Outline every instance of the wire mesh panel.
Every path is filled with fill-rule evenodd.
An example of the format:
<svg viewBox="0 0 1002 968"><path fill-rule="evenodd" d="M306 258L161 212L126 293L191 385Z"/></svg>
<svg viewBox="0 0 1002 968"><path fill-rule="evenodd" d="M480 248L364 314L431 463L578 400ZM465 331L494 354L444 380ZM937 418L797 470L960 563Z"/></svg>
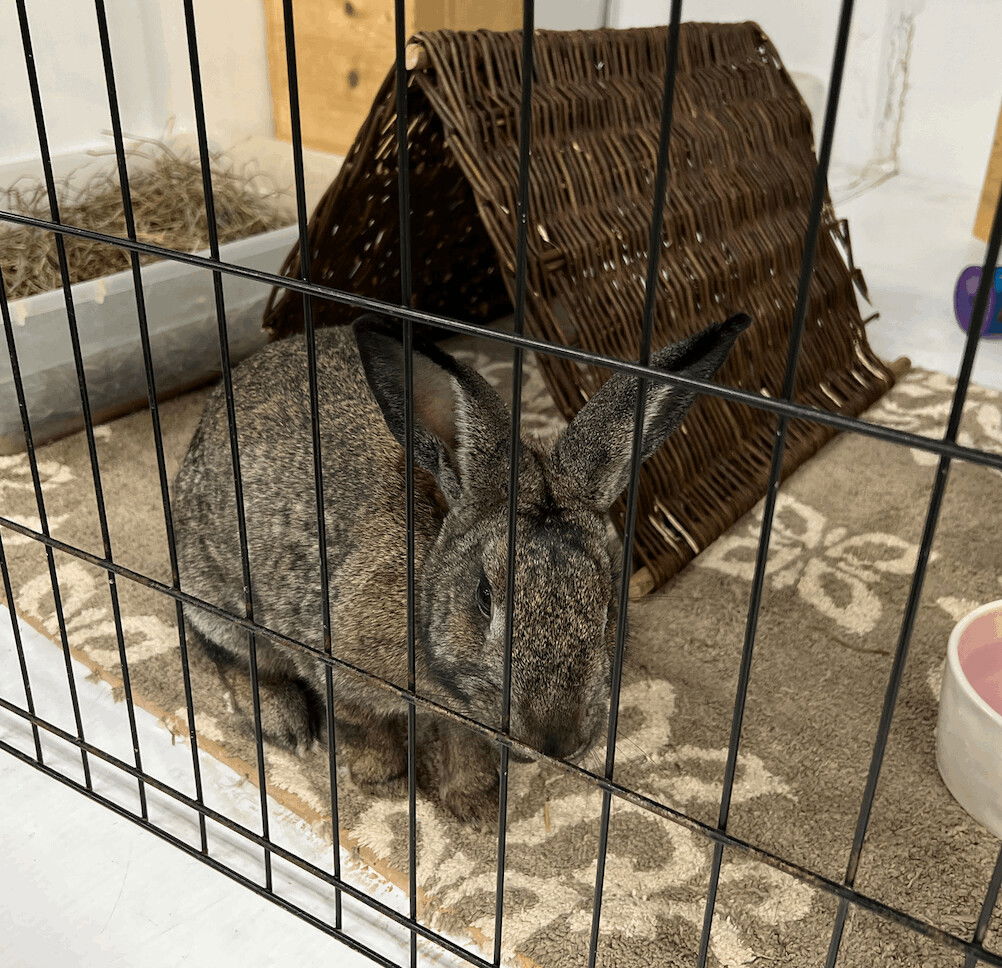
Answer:
<svg viewBox="0 0 1002 968"><path fill-rule="evenodd" d="M582 32L539 31L534 43L539 59L530 120L535 139L529 187L526 333L565 345L620 357L638 357L651 251L659 252L652 340L656 349L735 312L747 312L757 321L721 370L721 382L778 396L783 391L784 361L776 343L786 340L793 315L815 171L809 113L767 37L756 24L680 24L674 73L681 108L665 161L674 171L674 190L666 196L656 249L650 249L649 205L656 188L661 103L668 56L667 28ZM419 34L411 45L407 108L415 189L413 306L477 321L501 316L516 293L517 208L521 35L440 31ZM703 400L687 417L688 434L671 437L642 467L633 559L661 586L756 502L769 480L771 421L763 412ZM329 284L385 300L398 289L398 232L380 199L394 194L397 175L393 146L383 134L396 122L390 76L337 177L310 221L309 246L315 268ZM822 211L796 400L856 415L890 386L892 378L867 345L854 288L862 279L838 254L837 224L826 199ZM563 416L570 420L607 374L544 355L539 365ZM784 453L790 471L831 437L823 426L794 423ZM265 320L278 337L302 328L299 300L276 290ZM329 325L350 323L351 310L328 302L320 318ZM292 251L284 271L295 272L299 251ZM616 505L616 522L626 513L625 500Z"/></svg>
<svg viewBox="0 0 1002 968"><path fill-rule="evenodd" d="M418 965L423 944L477 966L499 966L504 960L511 759L531 757L575 778L602 798L586 959L589 967L600 963L611 821L614 805L627 804L695 835L713 848L695 964L708 964L726 851L747 856L826 894L835 910L825 965L837 965L849 912L867 911L954 951L958 963L1002 965L1002 953L984 947L1002 882L1002 850L994 866L972 935L966 938L859 890L856 885L952 463L957 460L1002 471L1002 456L958 441L981 331L970 326L944 434L932 438L797 401L798 374L827 209L827 182L853 12L853 0L843 0L837 26L829 89L801 250L795 299L779 394L764 394L657 367L654 343L657 314L666 312L667 289L659 284L666 212L674 187L672 155L683 2L672 0L665 40L655 172L645 226L647 236L639 312L625 342L639 348L637 362L527 335L535 53L534 3L525 0L519 50L517 163L513 187L512 329L484 329L474 313L467 319L415 306L411 137L404 1L394 2L396 67L384 95L393 99L394 128L380 133L394 145L399 230L397 292L378 297L331 287L314 270L307 213L293 1L283 2L299 253L287 277L220 260L194 1L182 0L209 244L208 256L177 251L139 239L134 215L112 48L104 0L94 2L126 229L117 237L62 223L47 133L47 111L38 81L28 1L17 0L17 13L50 213L48 219L1 211L2 220L54 234L101 542L99 554L54 538L20 370L15 326L4 290L0 297L6 345L22 420L38 526L0 515L0 569L6 602L17 606L4 541L30 539L45 555L74 726L66 730L37 711L26 650L15 618L12 630L23 699L5 683L0 709L30 725L33 753L0 739L0 748L116 812L383 965L395 963L348 930L342 912L346 897L409 934L409 964ZM922 533L886 686L844 875L839 880L733 833L729 827L781 480L793 420L915 449L936 461ZM621 782L616 757L630 606L629 589L650 401L664 390L715 398L722 409L746 408L770 423L771 449L719 805L714 823ZM519 603L538 590L519 584L518 548L527 525L523 505L527 463L522 428L523 367L529 351L571 366L595 367L633 378L622 425L629 429L622 530L611 596L604 762L594 769L563 756L556 743L531 744L514 726ZM417 422L417 328L479 337L511 350L512 422L503 429L504 558L497 715L478 718L457 711L442 694L423 694L420 685L417 503L424 499L422 468L427 443ZM325 476L322 396L317 344L318 320L336 306L339 312L370 311L401 335L402 453L406 633L403 681L381 675L341 655L332 599L328 526L332 488ZM259 620L260 576L253 573L240 446L241 408L232 377L224 279L237 275L282 290L300 313L309 407L310 480L296 482L310 494L319 590L318 637L308 641ZM195 595L183 585L140 261L151 254L211 273L222 378L221 392L242 598L231 608ZM129 253L169 567L169 581L124 565L112 539L66 253L66 238L88 238ZM417 820L422 718L497 751L496 849L489 954L485 956L433 929L421 915L420 832ZM341 869L338 775L339 707L352 697L337 694L336 677L349 674L363 687L402 705L406 727L407 903L404 912L352 884ZM333 847L329 871L295 852L272 835L259 658L275 649L308 657L322 673L323 726ZM208 803L201 774L199 716L192 687L187 618L197 612L245 643L260 816L255 830ZM163 781L145 765L140 746L119 584L148 588L173 604L191 759L192 794ZM131 753L125 759L89 741L78 693L60 569L63 560L97 568L107 581ZM334 917L321 917L283 896L276 886L278 864L293 868L330 890ZM213 852L210 829L223 828L261 854L259 878L226 863ZM1002 238L1002 202L993 219L971 318L984 317ZM149 806L153 792L196 819L199 837L194 845L155 820ZM137 810L123 806L94 783L93 765L112 769L136 782ZM80 756L80 780L46 754L43 736Z"/></svg>

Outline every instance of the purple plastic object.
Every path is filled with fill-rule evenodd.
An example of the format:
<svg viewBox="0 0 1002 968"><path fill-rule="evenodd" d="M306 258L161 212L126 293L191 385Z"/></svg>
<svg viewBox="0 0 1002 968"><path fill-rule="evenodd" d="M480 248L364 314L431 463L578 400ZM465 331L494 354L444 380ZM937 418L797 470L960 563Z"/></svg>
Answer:
<svg viewBox="0 0 1002 968"><path fill-rule="evenodd" d="M965 333L969 330L975 297L981 277L981 268L977 266L969 266L960 274L954 294L954 306L957 322ZM1002 338L1002 266L995 269L992 289L989 293L989 299L981 333L983 338L993 339Z"/></svg>

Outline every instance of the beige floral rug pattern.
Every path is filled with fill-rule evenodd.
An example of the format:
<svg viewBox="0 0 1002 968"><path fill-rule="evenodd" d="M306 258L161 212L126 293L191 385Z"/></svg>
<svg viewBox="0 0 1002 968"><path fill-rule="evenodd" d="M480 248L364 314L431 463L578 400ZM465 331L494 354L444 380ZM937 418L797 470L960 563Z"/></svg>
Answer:
<svg viewBox="0 0 1002 968"><path fill-rule="evenodd" d="M926 454L844 434L794 474L780 493L730 826L732 834L837 879L842 876L934 470ZM1002 596L1002 552L995 527L1002 477L989 469L960 464L953 469L857 888L963 936L971 932L999 844L961 811L938 779L933 756L938 683L949 627L970 605ZM616 764L617 781L711 824L717 816L734 691L761 511L755 509L665 588L634 606ZM561 968L585 964L591 920L601 793L589 783L536 764L515 764L511 774L503 949L522 963ZM697 946L710 868L711 845L695 833L614 797L602 919L601 966L691 966ZM710 951L714 966L823 964L835 903L792 877L728 850ZM418 869L423 919L436 929L470 933L490 949L494 937L495 835L463 829L421 796L418 803ZM97 429L115 560L144 574L169 582L167 551L148 414L143 411ZM173 602L124 578L118 581L128 658L136 697L182 739L187 731ZM78 558L55 555L70 647L99 675L117 684L120 670L106 575ZM59 539L99 555L101 547L85 445L78 435L41 448L39 465L51 531ZM340 777L341 842L391 879L406 884L406 801L399 794L365 795ZM954 966L957 956L869 914L850 919L840 966ZM271 794L330 837L329 792L325 752L317 748L300 757L269 747L266 777ZM204 747L253 780L253 746L231 723L224 686L212 664L196 654L192 668L198 735ZM912 370L867 418L935 436L944 425L953 381ZM43 550L29 538L3 530L18 612L58 642L54 603ZM0 513L35 529L39 523L26 457L0 457ZM1002 398L974 387L963 442L996 449L1002 444ZM199 416L202 394L192 394L162 406L169 468L176 469ZM525 384L526 429L546 434L556 427L539 374L530 358ZM476 349L461 353L499 384L507 380L508 358ZM595 752L585 765L598 772L602 758Z"/></svg>

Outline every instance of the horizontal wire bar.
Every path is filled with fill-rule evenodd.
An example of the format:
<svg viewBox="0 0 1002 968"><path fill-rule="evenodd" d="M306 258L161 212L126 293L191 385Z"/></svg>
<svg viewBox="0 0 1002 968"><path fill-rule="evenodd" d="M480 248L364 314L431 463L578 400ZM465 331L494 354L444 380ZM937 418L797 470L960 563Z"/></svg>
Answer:
<svg viewBox="0 0 1002 968"><path fill-rule="evenodd" d="M409 324L415 321L512 345L519 354L525 349L638 375L643 379L691 388L702 393L780 414L783 419L799 418L938 454L945 460L958 459L1002 470L1002 455L900 431L831 412L692 379L665 374L643 366L511 334L494 333L469 324L321 286L222 262L218 257L208 258L59 224L57 214L53 223L0 211L0 220L28 225L63 236L81 236L130 250L135 258L143 252L217 272L223 272L302 292L307 299L313 296L397 316ZM401 695L410 705L411 716L416 704L449 717L500 742L506 751L514 747L595 783L605 791L679 823L722 846L733 847L852 904L898 922L942 944L965 951L970 965L978 961L1002 967L1002 956L983 948L984 929L970 942L818 874L729 835L586 770L540 755L509 736L416 695L413 680L405 690L348 662L330 659L327 670L339 665ZM491 964L418 923L413 904L409 918L268 839L266 819L262 836L144 772L138 759L135 767L1 697L0 707L30 722L36 738L39 727L193 809L202 819L209 818L358 900L412 932L412 964L414 932L473 964L488 968ZM0 739L0 749L142 827L378 963L393 968L395 963L336 927L267 889L152 823L145 815L138 815ZM103 559L1 517L0 525L100 567L111 575L121 575L175 599L210 611L245 628L251 634L264 634L287 646L315 650L248 619L243 620L177 589L115 564L108 546ZM992 881L997 895L1002 852Z"/></svg>
<svg viewBox="0 0 1002 968"><path fill-rule="evenodd" d="M81 741L67 731L0 696L0 707L72 745L85 750L107 764L139 780L207 819L217 823L322 881L348 894L355 899L404 927L416 930L427 940L438 944L448 951L481 968L492 968L490 963L434 931L421 925L345 881L339 875L329 873L306 859L208 806L201 800L192 797L88 741ZM264 888L267 897L272 895Z"/></svg>
<svg viewBox="0 0 1002 968"><path fill-rule="evenodd" d="M248 620L164 583L51 537L0 515L0 526L103 569L108 569L141 585L200 609L246 630L253 631L284 647L304 650L318 662L333 666L358 676L369 684L395 695L403 701L414 704L431 713L451 721L488 739L605 789L636 805L669 818L674 818L693 829L704 829L713 835L717 830L661 802L647 797L579 766L544 754L507 733L466 716L337 656L331 656L322 650L263 625ZM726 836L718 838L726 847L743 843Z"/></svg>
<svg viewBox="0 0 1002 968"><path fill-rule="evenodd" d="M785 401L733 387L662 371L651 367L508 332L504 332L369 297L352 294L323 285L189 253L1 210L0 221L30 226L59 234L92 240L212 271L217 271L351 306L361 310L415 322L461 334L519 347L537 353L640 377L658 383L689 389L698 393L766 411L816 423L967 462L1002 470L1002 455L896 429L816 407Z"/></svg>
<svg viewBox="0 0 1002 968"><path fill-rule="evenodd" d="M356 951L364 955L385 968L401 968L396 963L360 942L350 934L331 925L290 901L270 891L190 844L138 815L134 814L116 802L92 790L45 764L40 764L19 749L0 739L0 749L51 778L59 781L93 801L150 832L216 871L221 873Z"/></svg>
<svg viewBox="0 0 1002 968"><path fill-rule="evenodd" d="M666 384L687 387L704 394L794 418L803 419L888 442L1002 470L1002 455L903 431L821 409L775 399L705 381L668 374L644 366L519 335L488 330L475 325L322 286L193 254L0 210L0 221L27 225L58 234L81 237L209 270L214 270L365 309L574 361L599 366ZM677 811L579 768L543 756L498 731L462 716L339 659L334 663L400 695L405 700L452 719L503 744L563 767L631 802L700 830L703 826ZM27 528L2 517L0 523L18 533L210 612L288 646L314 651L304 644L253 622L248 622L162 583ZM790 869L789 873L841 897L907 923L910 916L883 905L805 869L797 871ZM762 861L785 870L783 859L726 835L715 837L712 828L701 832L724 844L759 855ZM990 965L1002 962L975 944L968 950ZM968 943L933 928L934 936L942 934L944 943Z"/></svg>
<svg viewBox="0 0 1002 968"><path fill-rule="evenodd" d="M186 592L115 562L61 541L4 516L0 516L0 526L105 570L110 570L139 584L232 623L245 631L260 634L283 646L307 652L319 662L356 674L371 684L390 692L407 701L414 701L458 721L465 720L472 725L481 726L471 720L386 679L340 657L328 655L325 651L251 620L236 615ZM485 726L481 728L498 733Z"/></svg>
<svg viewBox="0 0 1002 968"><path fill-rule="evenodd" d="M539 759L609 790L615 795L636 806L747 855L814 888L835 896L869 912L902 925L942 945L967 953L973 952L979 960L996 968L1002 968L1002 954L943 930L917 917L846 886L812 870L718 829L670 807L574 765L539 754L525 747ZM335 877L274 842L267 842L257 833L168 785L151 775L143 775L148 785L260 846L268 846L277 856L333 885ZM88 742L79 740L70 733L0 697L0 707L45 730L131 776L136 775L136 768ZM337 886L362 903L382 904L343 880ZM0 739L0 748L35 766L36 760ZM452 943L417 923L414 928L432 941L448 946ZM114 803L115 810L159 834L161 830ZM483 968L494 968L477 956L460 948L455 953ZM84 787L43 764L43 771L83 791ZM257 892L271 899L282 900L261 886L249 881ZM194 856L212 861L210 857L180 840ZM395 920L406 917L388 908L385 915ZM521 744L513 741L512 746L523 748ZM114 804L101 798L101 803Z"/></svg>

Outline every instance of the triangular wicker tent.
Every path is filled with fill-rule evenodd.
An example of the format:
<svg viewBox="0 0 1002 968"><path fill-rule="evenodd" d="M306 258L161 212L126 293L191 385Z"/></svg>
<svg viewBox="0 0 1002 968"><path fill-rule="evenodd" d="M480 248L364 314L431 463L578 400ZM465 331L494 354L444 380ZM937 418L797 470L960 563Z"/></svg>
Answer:
<svg viewBox="0 0 1002 968"><path fill-rule="evenodd" d="M756 319L719 376L722 382L775 396L780 392L815 166L809 113L767 36L755 23L682 25L654 337L655 348L736 311L746 311ZM535 39L526 326L531 336L625 359L637 359L667 36L665 27L624 31L538 32ZM417 35L423 65L408 75L414 307L485 325L510 312L514 283L521 34L442 31ZM679 433L644 467L638 515L636 561L661 585L763 496L776 418L764 411L703 397ZM394 88L391 75L383 85L339 175L310 219L311 279L345 290L396 302L400 295ZM827 209L820 240L799 373L797 401L856 415L889 389L894 378L867 343L853 287L853 275L836 244L837 223ZM544 355L541 362L547 385L562 413L571 416L609 373ZM830 427L794 421L786 450L787 473L810 456L834 433ZM301 296L276 290L265 323L276 337L302 329ZM343 304L314 300L319 325L348 323L357 313ZM283 272L298 275L298 252L291 252Z"/></svg>

